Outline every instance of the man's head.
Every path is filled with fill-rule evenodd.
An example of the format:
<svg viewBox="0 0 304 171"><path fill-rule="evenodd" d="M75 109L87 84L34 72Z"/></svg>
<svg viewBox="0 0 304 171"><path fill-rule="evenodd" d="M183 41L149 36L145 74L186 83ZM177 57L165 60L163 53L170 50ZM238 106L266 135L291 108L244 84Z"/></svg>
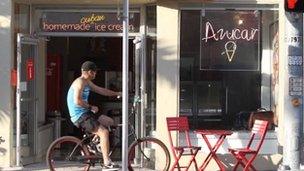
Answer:
<svg viewBox="0 0 304 171"><path fill-rule="evenodd" d="M81 67L82 74L86 74L89 78L89 79L93 80L95 77L98 69L95 63L90 61L87 61L83 63Z"/></svg>

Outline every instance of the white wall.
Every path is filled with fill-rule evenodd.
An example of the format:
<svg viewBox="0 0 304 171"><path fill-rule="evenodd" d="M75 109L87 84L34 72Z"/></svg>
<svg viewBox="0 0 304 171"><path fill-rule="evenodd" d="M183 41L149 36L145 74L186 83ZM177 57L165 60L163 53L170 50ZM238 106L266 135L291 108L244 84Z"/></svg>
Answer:
<svg viewBox="0 0 304 171"><path fill-rule="evenodd" d="M175 74L179 72L179 38L178 34L179 30L178 18L179 14L178 5L175 1L171 2L165 2L157 4L157 65L156 88L157 103L156 106L156 124L157 138L160 138L165 144L169 144L166 123L166 117L174 116L178 116L178 108L179 74ZM162 162L162 159L157 158L157 162Z"/></svg>
<svg viewBox="0 0 304 171"><path fill-rule="evenodd" d="M179 42L178 33L178 14L179 10L178 10L176 2L166 2L158 4L157 9L157 77L156 85L157 93L157 129L157 135L166 143L168 143L166 133L164 136L164 130L167 130L166 123L166 117L173 116L178 116L178 105L179 75L175 73L179 73L179 60L178 54L179 50L178 46Z"/></svg>
<svg viewBox="0 0 304 171"><path fill-rule="evenodd" d="M11 59L12 53L11 18L12 11L11 0L1 0L0 3L0 81L0 129L0 136L2 136L5 142L0 144L0 167L7 167L11 165L10 161L11 155L12 133L13 131L12 122L13 117L12 106L12 90L10 84L10 74L12 58Z"/></svg>

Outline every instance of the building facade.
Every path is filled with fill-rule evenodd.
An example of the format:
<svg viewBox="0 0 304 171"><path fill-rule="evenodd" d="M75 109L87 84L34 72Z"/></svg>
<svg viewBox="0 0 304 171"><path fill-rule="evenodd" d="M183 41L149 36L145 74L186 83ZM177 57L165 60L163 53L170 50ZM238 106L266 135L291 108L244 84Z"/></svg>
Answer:
<svg viewBox="0 0 304 171"><path fill-rule="evenodd" d="M284 2L277 0L259 0L173 1L130 0L130 39L129 43L130 69L130 92L139 95L142 99L139 118L134 120L141 135L157 136L169 146L168 135L163 133L166 128L166 117L179 116L187 116L192 130L191 137L195 144L204 146L198 157L204 159L207 148L200 136L193 132L197 129L224 129L233 130L234 134L226 139L219 152L228 169L233 166L233 159L227 150L228 147L236 147L245 143L249 134L247 125L250 113L261 108L267 111L273 111L278 122L268 133L260 155L256 161L262 164L257 165L257 170L269 170L278 168L282 161L284 142L284 117L286 113L286 103L290 103L290 97L285 95L287 91L301 103L294 108L301 108L302 86L289 90L284 81L288 77L286 73L285 48L286 44L284 40L285 20ZM6 142L0 144L0 166L4 168L15 166L16 105L20 105L21 151L23 164L43 161L48 145L58 136L70 134L77 135L77 131L70 123L65 102L65 96L71 81L79 75L79 67L84 60L92 60L102 69L96 83L114 90L121 90L122 23L119 19L122 12L122 1L80 1L17 0L13 1L3 0L0 6L0 26L1 42L0 55L1 81L0 90L2 97L0 101L0 122L2 126L0 134ZM110 113L121 108L121 101L97 96L93 94L91 100L102 107L104 113ZM16 103L16 72L20 74L21 103ZM176 136L177 142L184 144L182 136ZM208 169L213 170L218 167L212 162ZM17 59L21 59L21 65L17 66ZM132 41L139 38L140 43Z"/></svg>

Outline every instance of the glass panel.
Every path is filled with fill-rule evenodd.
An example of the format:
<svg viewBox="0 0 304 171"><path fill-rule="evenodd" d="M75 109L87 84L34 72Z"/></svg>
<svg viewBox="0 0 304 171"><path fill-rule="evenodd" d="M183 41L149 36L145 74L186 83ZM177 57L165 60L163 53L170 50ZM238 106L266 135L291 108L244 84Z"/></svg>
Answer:
<svg viewBox="0 0 304 171"><path fill-rule="evenodd" d="M147 97L146 122L147 126L146 131L147 135L151 135L153 130L154 132L156 129L156 73L156 39L154 38L148 37L146 40L146 67L146 89Z"/></svg>
<svg viewBox="0 0 304 171"><path fill-rule="evenodd" d="M146 6L146 23L147 35L148 35L145 42L146 42L146 46L145 50L146 58L145 63L146 61L146 77L145 75L146 81L146 96L147 94L146 103L146 111L145 109L146 115L146 128L145 133L149 136L153 136L153 133L156 129L156 36L156 30L157 32L156 25L156 5L148 5L150 6Z"/></svg>
<svg viewBox="0 0 304 171"><path fill-rule="evenodd" d="M147 33L149 34L153 33L151 34L156 34L156 6L154 5L150 6L147 6L146 9L146 19Z"/></svg>
<svg viewBox="0 0 304 171"><path fill-rule="evenodd" d="M221 82L217 81L203 81L199 83L198 88L198 115L201 116L212 116L221 115L222 113L222 108L223 104L221 98L222 97L221 90L222 89Z"/></svg>
<svg viewBox="0 0 304 171"><path fill-rule="evenodd" d="M30 60L33 60L36 54L36 45L24 44L22 44L21 49L21 99L25 99L21 101L21 146L25 146L29 147L30 152L29 155L33 155L34 153L35 135L35 124L33 124L36 119L35 116L35 79L30 79L28 78L29 74L28 68L28 64ZM22 157L26 157L28 156L24 156Z"/></svg>
<svg viewBox="0 0 304 171"><path fill-rule="evenodd" d="M181 83L180 96L180 114L183 115L187 115L191 116L193 113L193 105L192 107L193 101L193 88L191 84L187 85L188 84L184 83L182 85Z"/></svg>
<svg viewBox="0 0 304 171"><path fill-rule="evenodd" d="M214 129L238 129L238 124L240 120L248 123L248 113L273 103L261 101L263 91L263 97L267 94L271 94L269 84L262 80L266 79L265 75L271 75L269 70L271 63L271 57L274 62L273 67L275 72L278 61L274 53L269 53L269 49L273 49L274 45L269 44L275 37L278 27L278 23L274 24L277 19L278 11L258 11L254 10L242 11L205 10L202 14L200 10L183 10L181 13L181 30L180 45L181 49L180 70L180 115L184 115L188 116L191 125L191 129L203 128ZM235 41L239 48L245 43L247 48L242 48L241 55L233 56L240 58L241 62L232 66L233 70L223 69L223 65L214 65L210 61L216 62L216 59L210 57L217 53L221 54L225 48L225 43L219 43L225 36L226 41L232 41L228 33L232 31L234 28L243 29L244 37L247 27L243 26L252 19L255 23L247 23L247 25L253 24L255 31L262 33L257 33L252 37L254 41L241 40ZM206 22L210 22L214 20L223 24L213 25L213 31L207 33L207 37L210 37L210 44L216 45L217 48L212 48L203 45L203 38L206 37ZM208 57L209 63L205 63L205 68L212 67L212 70L201 70L200 61L202 57ZM242 27L230 27L235 19L237 23L243 25ZM222 34L223 38L215 41L215 34ZM252 59L248 60L246 54L251 54ZM217 15L221 17L225 17L225 19L216 18ZM221 60L227 60L227 53L226 57ZM268 34L269 32L270 36L263 36ZM225 65L229 65L228 61ZM245 17L242 21L242 16ZM247 47L252 46L252 48Z"/></svg>
<svg viewBox="0 0 304 171"><path fill-rule="evenodd" d="M181 59L184 60L183 58L197 58L200 54L200 11L182 11L181 20L181 47ZM181 63L181 66L185 64Z"/></svg>
<svg viewBox="0 0 304 171"><path fill-rule="evenodd" d="M181 45L180 43L181 48L180 69L180 114L193 117L197 109L195 105L194 105L197 101L194 94L196 90L194 82L195 73L196 68L198 68L198 61L200 53L200 25L198 21L200 20L200 11L182 11L181 20L182 23L181 28L181 33L188 33L186 34L181 34Z"/></svg>
<svg viewBox="0 0 304 171"><path fill-rule="evenodd" d="M194 57L183 57L182 59L181 57L181 62L180 71L181 75L180 76L181 81L189 81L193 80L194 71L195 59Z"/></svg>

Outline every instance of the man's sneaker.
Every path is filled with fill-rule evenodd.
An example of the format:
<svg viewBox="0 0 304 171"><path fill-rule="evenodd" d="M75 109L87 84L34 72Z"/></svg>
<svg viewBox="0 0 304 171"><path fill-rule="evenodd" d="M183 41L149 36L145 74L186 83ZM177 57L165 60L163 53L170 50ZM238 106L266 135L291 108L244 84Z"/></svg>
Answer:
<svg viewBox="0 0 304 171"><path fill-rule="evenodd" d="M119 170L120 166L116 164L111 161L110 163L106 165L102 165L102 170Z"/></svg>

